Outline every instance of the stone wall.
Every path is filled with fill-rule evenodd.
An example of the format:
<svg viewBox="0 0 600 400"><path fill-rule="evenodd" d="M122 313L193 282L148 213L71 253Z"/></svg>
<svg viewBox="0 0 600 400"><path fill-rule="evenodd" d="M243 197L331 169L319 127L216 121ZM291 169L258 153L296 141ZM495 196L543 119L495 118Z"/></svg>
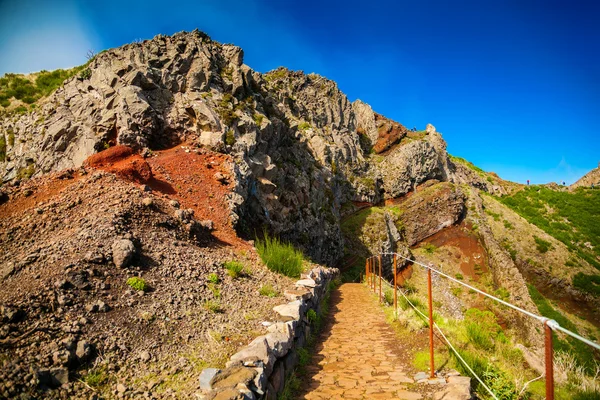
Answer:
<svg viewBox="0 0 600 400"><path fill-rule="evenodd" d="M294 288L286 291L285 295L291 302L273 307L279 318L267 328L269 333L258 337L231 357L224 370L209 368L203 370L199 378L201 391L197 396L201 399L212 400L249 399L264 399L275 400L284 387L286 378L292 373L298 361L298 349L304 347L311 331L311 321L309 317L309 310L314 310L318 315L321 311L321 303L329 288L329 284L340 272L336 269L318 267L313 269L295 284Z"/></svg>

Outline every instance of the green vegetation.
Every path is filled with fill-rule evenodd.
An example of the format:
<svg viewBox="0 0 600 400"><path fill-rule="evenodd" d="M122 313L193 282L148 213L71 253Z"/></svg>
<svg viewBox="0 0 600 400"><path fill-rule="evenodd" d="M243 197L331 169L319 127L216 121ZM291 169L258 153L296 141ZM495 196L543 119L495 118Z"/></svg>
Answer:
<svg viewBox="0 0 600 400"><path fill-rule="evenodd" d="M436 251L437 247L434 245L430 243L426 243L420 247L428 254L432 254Z"/></svg>
<svg viewBox="0 0 600 400"><path fill-rule="evenodd" d="M462 274L460 273L456 273L455 276L455 278L459 280L463 280L464 278Z"/></svg>
<svg viewBox="0 0 600 400"><path fill-rule="evenodd" d="M484 175L486 173L482 169L476 166L472 163L463 158L450 155L450 158L453 162L462 164L466 166L476 172L480 175Z"/></svg>
<svg viewBox="0 0 600 400"><path fill-rule="evenodd" d="M226 269L229 276L235 279L239 277L243 274L244 266L241 262L235 261L229 261L224 264L224 266Z"/></svg>
<svg viewBox="0 0 600 400"><path fill-rule="evenodd" d="M68 79L82 71L87 70L86 76L92 76L86 64L81 66L66 70L59 69L54 71L42 71L31 76L30 79L21 74L8 73L0 78L0 105L4 107L9 107L13 98L21 101L27 104L32 104L41 98L47 96L53 92Z"/></svg>
<svg viewBox="0 0 600 400"><path fill-rule="evenodd" d="M0 135L0 162L4 162L6 159L6 139L4 135L2 135L4 134Z"/></svg>
<svg viewBox="0 0 600 400"><path fill-rule="evenodd" d="M128 279L126 283L133 289L137 291L145 291L149 290L149 286L144 279L137 277L132 277Z"/></svg>
<svg viewBox="0 0 600 400"><path fill-rule="evenodd" d="M499 221L502 214L496 213L488 209L486 209L485 212L487 214L491 216L492 216L495 221Z"/></svg>
<svg viewBox="0 0 600 400"><path fill-rule="evenodd" d="M311 124L305 121L304 121L298 125L298 129L302 130L300 131L305 131L312 128Z"/></svg>
<svg viewBox="0 0 600 400"><path fill-rule="evenodd" d="M256 125L260 127L264 118L265 117L261 114L257 113L256 112L253 116L254 121Z"/></svg>
<svg viewBox="0 0 600 400"><path fill-rule="evenodd" d="M535 240L537 250L541 253L545 253L552 248L552 247L551 243L547 241L536 236L534 236L534 242Z"/></svg>
<svg viewBox="0 0 600 400"><path fill-rule="evenodd" d="M217 301L212 300L208 300L204 302L204 308L209 311L213 313L221 313L222 309L220 303Z"/></svg>
<svg viewBox="0 0 600 400"><path fill-rule="evenodd" d="M98 367L89 371L87 375L84 376L83 380L86 384L95 389L103 386L109 383L110 381L109 375L105 367Z"/></svg>
<svg viewBox="0 0 600 400"><path fill-rule="evenodd" d="M593 295L600 296L600 275L590 275L579 272L573 278L573 284L575 287Z"/></svg>
<svg viewBox="0 0 600 400"><path fill-rule="evenodd" d="M271 237L265 232L263 239L256 239L256 248L262 260L270 270L294 278L299 278L303 268L304 258L302 252L298 251L289 243L282 242L279 238Z"/></svg>
<svg viewBox="0 0 600 400"><path fill-rule="evenodd" d="M228 146L232 146L234 145L236 141L234 132L232 129L228 129L225 135L225 142Z"/></svg>
<svg viewBox="0 0 600 400"><path fill-rule="evenodd" d="M563 351L572 355L578 363L588 371L592 371L594 364L594 356L587 345L575 339L569 337L564 340L559 339L555 333L553 333L554 341L554 347L556 351ZM545 297L532 285L528 285L529 294L539 311L541 315L554 320L563 327L572 331L578 333L577 326L561 313L553 307Z"/></svg>
<svg viewBox="0 0 600 400"><path fill-rule="evenodd" d="M545 187L533 186L524 189L512 195L497 199L512 209L528 221L563 243L573 252L596 268L600 269L600 191L580 188L572 192L551 190Z"/></svg>
<svg viewBox="0 0 600 400"><path fill-rule="evenodd" d="M384 298L387 304L391 305L395 304L393 303L394 299L394 291L391 289L386 289L384 293Z"/></svg>
<svg viewBox="0 0 600 400"><path fill-rule="evenodd" d="M503 223L505 228L511 230L515 229L514 228L513 224L506 220L504 220Z"/></svg>
<svg viewBox="0 0 600 400"><path fill-rule="evenodd" d="M278 293L273 287L271 284L265 284L267 285L263 285L259 290L259 294L263 296L270 297L272 298L277 296L279 294Z"/></svg>
<svg viewBox="0 0 600 400"><path fill-rule="evenodd" d="M217 274L215 273L210 273L208 276L208 281L213 284L218 284L220 280Z"/></svg>
<svg viewBox="0 0 600 400"><path fill-rule="evenodd" d="M309 309L307 313L307 316L308 322L312 324L313 323L317 321L317 314L314 309Z"/></svg>
<svg viewBox="0 0 600 400"><path fill-rule="evenodd" d="M271 82L275 80L281 79L287 76L288 72L289 72L286 68L282 67L279 67L278 69L268 72L264 75L264 77L267 82Z"/></svg>
<svg viewBox="0 0 600 400"><path fill-rule="evenodd" d="M470 342L480 349L487 350L494 349L496 341L506 342L506 338L502 332L502 328L497 323L495 314L489 311L482 311L478 309L472 308L465 313L465 324L467 336Z"/></svg>

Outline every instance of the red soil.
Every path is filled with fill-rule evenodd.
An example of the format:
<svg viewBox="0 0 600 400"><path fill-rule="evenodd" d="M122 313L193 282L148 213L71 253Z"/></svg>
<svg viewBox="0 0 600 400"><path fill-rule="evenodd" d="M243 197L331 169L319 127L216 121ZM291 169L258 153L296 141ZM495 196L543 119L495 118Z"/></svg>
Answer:
<svg viewBox="0 0 600 400"><path fill-rule="evenodd" d="M182 145L167 150L155 152L153 156L146 159L134 153L131 148L124 146L116 146L88 158L85 165L113 173L124 179L148 185L153 191L161 193L166 197L178 201L183 209L193 209L196 220L212 220L215 228L213 235L223 244L247 248L248 244L238 237L230 221L230 211L227 201L227 196L232 190L231 174L227 165L232 159L227 155L213 152L203 149L195 149ZM221 181L219 181L217 172L221 174Z"/></svg>
<svg viewBox="0 0 600 400"><path fill-rule="evenodd" d="M91 156L87 159L84 165L90 167L107 171L115 174L125 179L138 183L147 183L152 177L152 170L144 158L134 153L133 149L122 145L118 145Z"/></svg>
<svg viewBox="0 0 600 400"><path fill-rule="evenodd" d="M478 269L481 273L487 271L487 253L479 241L476 235L472 234L472 226L469 223L463 222L462 223L445 228L423 241L419 246L425 243L430 243L438 247L446 246L453 247L460 250L460 255L457 255L456 263L460 262L460 268L463 274L470 277L476 281L480 280L479 279Z"/></svg>

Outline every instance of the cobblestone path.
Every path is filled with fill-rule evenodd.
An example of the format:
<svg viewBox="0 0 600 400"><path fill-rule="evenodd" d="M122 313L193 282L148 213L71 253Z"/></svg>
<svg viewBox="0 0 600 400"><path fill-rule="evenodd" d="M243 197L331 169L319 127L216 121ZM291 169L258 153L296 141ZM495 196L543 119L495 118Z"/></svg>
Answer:
<svg viewBox="0 0 600 400"><path fill-rule="evenodd" d="M318 340L312 360L306 368L307 372L303 379L302 385L304 392L299 395L298 399L402 399L409 400L422 398L421 394L409 390L408 385L413 382L398 361L398 355L393 352L392 344L396 337L391 327L386 323L384 312L376 303L366 287L357 283L347 283L332 293L329 319Z"/></svg>

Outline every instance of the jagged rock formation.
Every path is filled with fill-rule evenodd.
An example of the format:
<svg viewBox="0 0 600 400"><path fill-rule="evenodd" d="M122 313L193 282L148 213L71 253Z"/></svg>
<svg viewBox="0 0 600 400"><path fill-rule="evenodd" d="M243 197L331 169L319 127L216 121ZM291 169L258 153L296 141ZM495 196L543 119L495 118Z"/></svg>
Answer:
<svg viewBox="0 0 600 400"><path fill-rule="evenodd" d="M69 80L33 113L0 121L0 130L13 136L6 150L6 160L0 164L5 182L25 176L80 166L88 156L109 146L122 143L138 151L166 148L185 141L234 155L235 188L231 196L232 220L240 230L253 234L257 227L266 225L277 234L300 245L316 260L334 262L341 254L341 235L338 227L340 204L350 200L377 201L402 195L427 179L452 180L451 166L442 137L430 125L422 138L404 140L408 132L406 128L373 112L369 106L359 101L352 104L333 82L317 75L279 69L263 75L243 64L243 51L236 46L219 44L198 31L166 36L109 50L95 57L85 72Z"/></svg>

